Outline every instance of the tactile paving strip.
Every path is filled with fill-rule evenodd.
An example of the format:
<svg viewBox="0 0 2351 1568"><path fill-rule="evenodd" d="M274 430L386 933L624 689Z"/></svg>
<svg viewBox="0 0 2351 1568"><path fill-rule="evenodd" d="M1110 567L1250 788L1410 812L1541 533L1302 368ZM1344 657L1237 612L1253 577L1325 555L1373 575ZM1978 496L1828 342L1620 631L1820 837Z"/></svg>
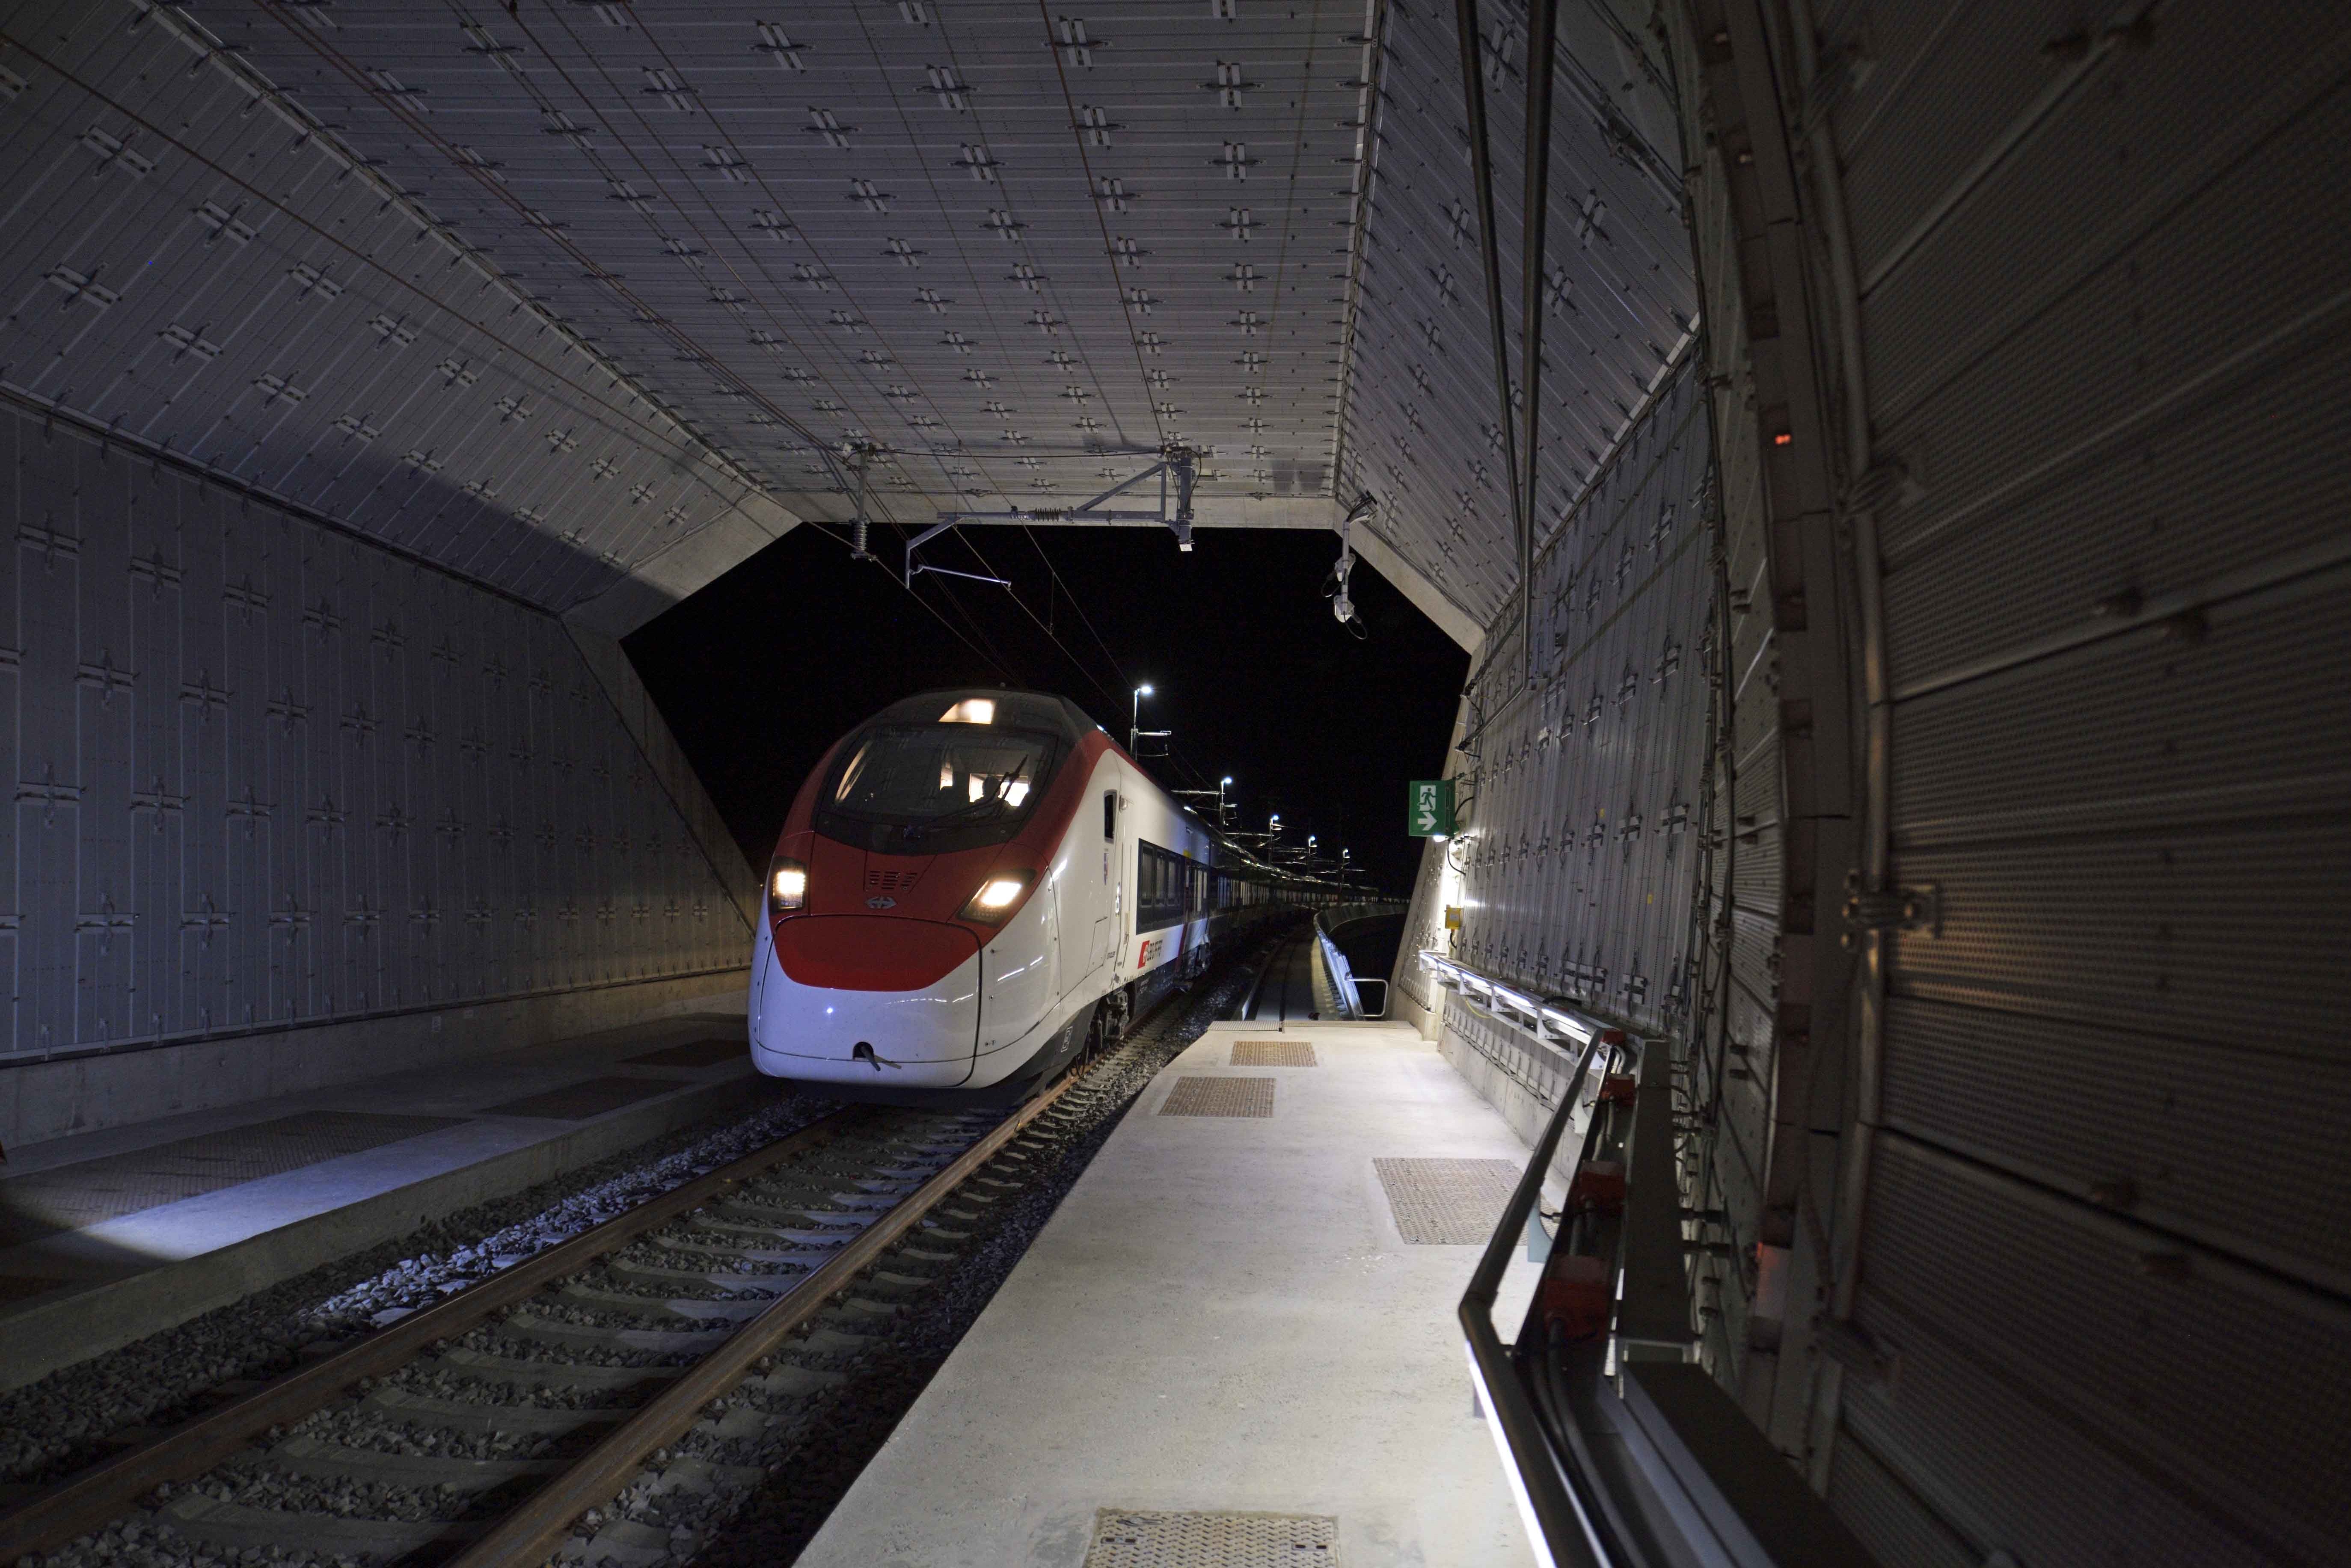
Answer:
<svg viewBox="0 0 2351 1568"><path fill-rule="evenodd" d="M1311 1067L1319 1065L1313 1047L1310 1042L1264 1039L1244 1039L1234 1041L1229 1064L1236 1067Z"/></svg>
<svg viewBox="0 0 2351 1568"><path fill-rule="evenodd" d="M1520 1167L1508 1160L1458 1158L1374 1158L1374 1166L1404 1241L1416 1244L1482 1245L1489 1239L1521 1175Z"/></svg>
<svg viewBox="0 0 2351 1568"><path fill-rule="evenodd" d="M1194 1077L1181 1077L1159 1111L1160 1115L1243 1117L1270 1117L1273 1114L1276 1081L1270 1078Z"/></svg>
<svg viewBox="0 0 2351 1568"><path fill-rule="evenodd" d="M632 1065L675 1068L695 1068L709 1066L737 1058L748 1058L748 1042L740 1039L716 1039L685 1042L629 1057L624 1060Z"/></svg>
<svg viewBox="0 0 2351 1568"><path fill-rule="evenodd" d="M1335 1517L1240 1512L1180 1512L1130 1510L1100 1510L1083 1568L1328 1568L1339 1562Z"/></svg>
<svg viewBox="0 0 2351 1568"><path fill-rule="evenodd" d="M571 1120L587 1119L686 1085L684 1081L628 1077L603 1077L590 1079L482 1109L478 1113Z"/></svg>
<svg viewBox="0 0 2351 1568"><path fill-rule="evenodd" d="M0 1182L0 1245L11 1245L196 1197L457 1124L463 1118L349 1112L311 1112L176 1141L153 1147L81 1162Z"/></svg>

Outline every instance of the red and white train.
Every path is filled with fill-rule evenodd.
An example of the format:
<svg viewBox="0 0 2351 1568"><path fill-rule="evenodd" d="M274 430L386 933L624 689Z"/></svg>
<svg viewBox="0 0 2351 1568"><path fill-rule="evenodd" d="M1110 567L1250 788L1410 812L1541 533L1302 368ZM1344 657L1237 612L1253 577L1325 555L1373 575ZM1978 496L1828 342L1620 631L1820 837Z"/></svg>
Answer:
<svg viewBox="0 0 2351 1568"><path fill-rule="evenodd" d="M1013 1103L1036 1092L1096 1039L1105 1040L1202 963L1209 945L1282 907L1332 900L1335 887L1273 871L1169 796L1076 705L1054 695L1002 689L923 693L887 707L832 747L796 796L768 870L749 994L749 1037L756 1067L829 1096L919 1104Z"/></svg>

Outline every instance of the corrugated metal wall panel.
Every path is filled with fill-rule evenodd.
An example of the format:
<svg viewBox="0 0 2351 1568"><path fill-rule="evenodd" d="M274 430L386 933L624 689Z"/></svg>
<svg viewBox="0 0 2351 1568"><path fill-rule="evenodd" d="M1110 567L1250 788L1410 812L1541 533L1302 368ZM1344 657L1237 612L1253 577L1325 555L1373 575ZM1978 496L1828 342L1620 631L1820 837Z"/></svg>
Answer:
<svg viewBox="0 0 2351 1568"><path fill-rule="evenodd" d="M1984 656L2114 615L2127 593L2145 602L2251 564L2241 530L2259 530L2259 559L2332 538L2346 487L2327 412L2343 394L2351 308L2335 259L2284 242L2281 231L2304 222L2337 230L2351 224L2351 197L2331 175L2351 126L2351 88L2273 141L2118 262L1892 424L1886 438L1927 488L1922 500L1894 514L1887 537L1888 602L1898 686L1907 687Z"/></svg>
<svg viewBox="0 0 2351 1568"><path fill-rule="evenodd" d="M1791 1301L1786 1339L1748 1335L1780 1362L1771 1391L1718 1359L1775 1438L1893 1561L2011 1552L2019 1562L2329 1560L2346 1522L2333 1389L2293 1375L2346 1325L2345 1156L2333 1147L2351 1103L2339 888L2351 881L2343 413L2351 403L2351 299L2335 236L2351 225L2339 150L2351 137L2351 16L2320 4L2186 5L2089 17L2019 5L1829 6L1692 0L1672 17L1718 383L1740 789L1732 814L1730 1018L1754 1072L1724 1103L1840 1154L1836 1168L1780 1156L1734 1116L1711 1130L1713 1157L1757 1150L1773 1244L1835 1265L1816 1300ZM1834 877L1869 890L1935 889L1938 929L1837 928ZM1843 974L1819 957L1841 936L1862 956L1846 1042ZM1851 1302L1851 1337L1805 1343L1804 1320ZM1855 678L1834 676L1823 637L1848 615ZM1870 1338L1900 1369L1890 1385L1866 1373Z"/></svg>
<svg viewBox="0 0 2351 1568"><path fill-rule="evenodd" d="M2289 171L2298 154L2268 140L2311 101L2314 83L2341 74L2339 8L2319 0L2258 0L2243 5L2175 7L2164 20L2160 47L2122 47L2086 68L2093 72L2009 158L1989 172L1961 207L1869 292L1872 401L1890 419L1897 419L2091 276L2153 228L2198 224L2197 207L2226 203L2239 240L2251 249L2305 221L2327 222L2326 214L2276 207L2271 180L2243 172L2213 183L2216 172L2248 160ZM2135 312L2123 345L2163 361L2176 342L2164 314L2220 301L2165 301L2151 287L2153 276L2129 270L2115 285ZM1879 71L1856 89L1845 116L1865 114L1896 89ZM1987 65L2025 89L2036 74L2013 70L2013 60L1986 55ZM2047 14L2024 19L2056 39L2067 28ZM2044 90L2068 73L2055 57L2037 75ZM2264 292L2248 281L2241 308L2262 312ZM2311 190L2303 203L2340 204L2340 194ZM2244 264L2254 273L2280 262L2248 254ZM1876 166L1874 142L1856 150L1864 167ZM2307 122L2285 141L2309 136ZM1876 257L1860 258L1866 277Z"/></svg>
<svg viewBox="0 0 2351 1568"><path fill-rule="evenodd" d="M1889 1004L1889 1029L1905 1046L1886 1065L1886 1124L2013 1173L2042 1186L2111 1208L2338 1292L2351 1293L2351 1155L2339 1129L2351 1123L2351 1062L2322 1055L2296 1036L2276 1036L2255 1050L2236 1050L2202 1039L2108 1028L1896 997ZM2269 1127L2260 1138L2235 1141L2223 1156L2195 1149L2184 1129L2199 1125ZM2278 1105L2296 1104L2304 1113L2286 1123L2274 1115Z"/></svg>
<svg viewBox="0 0 2351 1568"><path fill-rule="evenodd" d="M1865 1228L1870 1268L1855 1318L1905 1363L1892 1400L1907 1403L1907 1337L1924 1330L1985 1376L2001 1381L2141 1473L2130 1493L2099 1500L2106 1509L2144 1514L2160 1497L2231 1521L2278 1559L2318 1563L2333 1559L2351 1521L2351 1491L2343 1487L2351 1448L2337 1414L2351 1396L2351 1362L2338 1354L2351 1322L2343 1305L2178 1244L2156 1230L2094 1212L1900 1137L1883 1139Z"/></svg>
<svg viewBox="0 0 2351 1568"><path fill-rule="evenodd" d="M308 119L253 69L254 43L215 48L207 25L286 41L278 19L111 5L20 7L10 23L17 89L0 97L0 131L11 156L0 173L0 290L7 299L0 363L18 400L59 409L126 444L160 451L559 610L605 589L690 534L716 527L737 553L792 522L752 484L747 461L686 431L514 274L492 270L497 235L469 249L412 194L430 181L393 185L371 171L388 159L338 141L351 127L324 97L312 101L334 128ZM446 57L509 79L453 45Z"/></svg>
<svg viewBox="0 0 2351 1568"><path fill-rule="evenodd" d="M1984 144L2032 102L2045 81L2012 68L2012 61L2036 58L2042 43L2064 28L2038 0L1992 0L1987 3L1948 3L1870 6L1861 26L1872 71L1856 88L1846 114L1856 122L1845 145L1855 254L1865 270L1908 233L1944 191L1966 172Z"/></svg>
<svg viewBox="0 0 2351 1568"><path fill-rule="evenodd" d="M2351 775L2351 691L2340 676L2351 664L2351 574L2338 571L2199 611L2194 624L2149 626L1905 704L1895 765L1897 845L1921 849L2019 834L2144 828L2228 818L2255 821L2338 801Z"/></svg>
<svg viewBox="0 0 2351 1568"><path fill-rule="evenodd" d="M0 1058L153 1041L740 967L748 936L744 921L562 624L444 575L16 412L0 418L13 540L1 584L16 789L5 838L15 893L4 923L16 998Z"/></svg>
<svg viewBox="0 0 2351 1568"><path fill-rule="evenodd" d="M1833 1507L1882 1563L1905 1568L1980 1568L1984 1554L1963 1540L1866 1447L1857 1435L1848 1431L1839 1436L1827 1496Z"/></svg>
<svg viewBox="0 0 2351 1568"><path fill-rule="evenodd" d="M1384 505L1377 526L1405 557L1483 620L1496 620L1516 581L1510 480L1505 467L1468 159L1459 50L1453 14L1391 4L1379 8L1382 54L1368 208L1343 463L1347 490L1371 489ZM1667 101L1596 13L1562 10L1551 185L1541 476L1532 506L1541 529L1575 526L1570 509L1693 320L1696 290L1667 155L1652 139L1670 134ZM1521 21L1489 17L1487 86L1506 321L1519 322L1526 37ZM1640 464L1618 471L1627 486Z"/></svg>
<svg viewBox="0 0 2351 1568"><path fill-rule="evenodd" d="M2313 971L2311 952L2351 948L2351 915L2332 894L2351 880L2351 823L2327 821L2199 828L2168 832L1917 850L1897 862L1906 883L1938 885L1944 908L1940 936L1904 937L1893 983L1897 994L2209 1040L2223 1047L2259 1048L2282 1032L2339 1051L2345 1015L2336 976Z"/></svg>
<svg viewBox="0 0 2351 1568"><path fill-rule="evenodd" d="M2153 1482L2142 1465L2105 1447L2095 1433L2038 1397L2032 1388L1997 1375L1944 1337L1881 1306L1870 1320L1900 1347L1899 1387L1847 1386L1844 1420L1893 1472L1967 1536L2009 1554L2020 1565L2127 1563L2137 1568L2274 1568L2280 1559L2179 1491ZM2007 1282L2003 1275L1969 1286L1969 1301Z"/></svg>
<svg viewBox="0 0 2351 1568"><path fill-rule="evenodd" d="M1452 851L1466 917L1456 953L1517 983L1650 1025L1690 1009L1690 919L1706 735L1712 480L1703 387L1685 367L1627 434L1609 473L1562 526L1557 543L1537 566L1538 691L1512 704L1522 667L1513 612L1489 632L1489 663L1470 680L1470 729L1460 747L1476 764L1457 778L1472 831Z"/></svg>

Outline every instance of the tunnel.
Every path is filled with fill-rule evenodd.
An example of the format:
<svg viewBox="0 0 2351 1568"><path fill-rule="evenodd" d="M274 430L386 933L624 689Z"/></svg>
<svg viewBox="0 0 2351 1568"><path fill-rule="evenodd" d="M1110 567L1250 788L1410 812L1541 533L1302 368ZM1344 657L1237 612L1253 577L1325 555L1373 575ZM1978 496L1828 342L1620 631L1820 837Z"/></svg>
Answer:
<svg viewBox="0 0 2351 1568"><path fill-rule="evenodd" d="M710 1563L2220 1564L2340 1563L2351 1518L2339 1424L2351 1390L2351 1040L2346 1039L2351 14L2307 0L841 0L764 8L726 0L25 0L0 9L0 443L10 527L0 617L14 809L1 818L0 1563Z"/></svg>

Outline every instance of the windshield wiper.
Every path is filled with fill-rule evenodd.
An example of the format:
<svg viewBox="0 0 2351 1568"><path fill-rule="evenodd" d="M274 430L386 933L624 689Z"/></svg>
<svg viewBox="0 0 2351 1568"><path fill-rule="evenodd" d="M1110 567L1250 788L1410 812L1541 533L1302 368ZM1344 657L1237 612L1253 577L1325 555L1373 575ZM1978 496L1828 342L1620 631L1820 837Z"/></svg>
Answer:
<svg viewBox="0 0 2351 1568"><path fill-rule="evenodd" d="M919 823L907 825L901 830L901 837L907 842L917 841L935 831L953 825L959 825L992 815L1000 816L1009 809L1001 798L990 797Z"/></svg>

